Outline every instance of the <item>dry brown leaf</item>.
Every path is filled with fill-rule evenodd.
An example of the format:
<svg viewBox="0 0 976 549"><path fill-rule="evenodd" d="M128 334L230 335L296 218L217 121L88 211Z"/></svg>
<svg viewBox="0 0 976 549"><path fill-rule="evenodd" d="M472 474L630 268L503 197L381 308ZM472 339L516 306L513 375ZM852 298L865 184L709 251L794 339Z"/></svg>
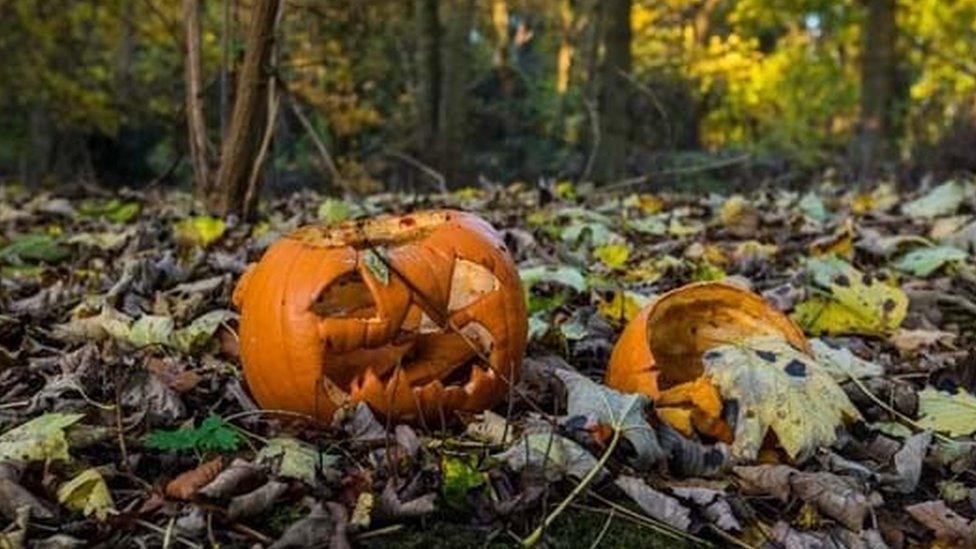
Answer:
<svg viewBox="0 0 976 549"><path fill-rule="evenodd" d="M899 351L903 355L912 355L925 348L938 344L949 346L953 344L957 335L950 332L938 330L911 330L900 328L893 333L889 339Z"/></svg>
<svg viewBox="0 0 976 549"><path fill-rule="evenodd" d="M165 489L166 496L176 499L187 500L193 499L201 488L205 486L217 477L222 468L222 459L218 457L210 461L206 462L195 468L181 474L168 483Z"/></svg>
<svg viewBox="0 0 976 549"><path fill-rule="evenodd" d="M228 498L249 491L261 483L265 476L263 469L257 465L237 457L229 466L218 474L214 479L198 490L198 493L210 498Z"/></svg>
<svg viewBox="0 0 976 549"><path fill-rule="evenodd" d="M277 499L284 493L287 488L287 484L271 480L260 487L252 491L234 498L231 501L228 508L228 516L234 520L244 517L257 515L271 508Z"/></svg>
<svg viewBox="0 0 976 549"><path fill-rule="evenodd" d="M829 473L822 472L816 473L805 473L801 472L791 478L791 484L794 494L802 500L815 504L822 513L836 520L851 530L860 531L871 506L867 498L850 479Z"/></svg>
<svg viewBox="0 0 976 549"><path fill-rule="evenodd" d="M950 509L942 500L933 500L904 507L910 516L933 532L938 540L967 544L963 546L971 547L976 539L976 525Z"/></svg>

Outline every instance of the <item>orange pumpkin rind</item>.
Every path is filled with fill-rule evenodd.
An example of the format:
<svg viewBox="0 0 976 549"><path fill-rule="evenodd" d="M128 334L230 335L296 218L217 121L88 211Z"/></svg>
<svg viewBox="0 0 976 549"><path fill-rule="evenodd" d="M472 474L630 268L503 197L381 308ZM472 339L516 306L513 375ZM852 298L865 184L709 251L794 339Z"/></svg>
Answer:
<svg viewBox="0 0 976 549"><path fill-rule="evenodd" d="M787 316L770 306L761 296L735 285L722 282L701 282L683 286L662 295L646 307L628 323L613 349L605 377L605 384L620 391L643 394L655 401L659 417L687 436L695 431L726 442L732 439L731 429L721 418L721 398L717 390L707 377L703 377L702 354L711 348L763 335L774 335L784 338L799 349L813 354L801 329Z"/></svg>
<svg viewBox="0 0 976 549"><path fill-rule="evenodd" d="M264 408L301 412L327 423L337 408L350 401L365 401L377 412L398 421L433 422L438 425L451 419L455 412L476 412L490 407L506 396L509 383L517 377L526 343L527 319L517 270L497 232L487 223L473 214L446 210L395 216L386 216L329 227L317 226L303 227L274 243L259 261L240 278L232 299L241 312L240 335L244 376L255 399Z"/></svg>

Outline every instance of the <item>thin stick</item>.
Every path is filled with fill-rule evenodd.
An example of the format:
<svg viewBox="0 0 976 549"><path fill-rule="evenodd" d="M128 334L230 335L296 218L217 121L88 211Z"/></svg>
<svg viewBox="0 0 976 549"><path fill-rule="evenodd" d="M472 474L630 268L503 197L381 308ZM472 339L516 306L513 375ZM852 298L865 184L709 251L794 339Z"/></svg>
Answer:
<svg viewBox="0 0 976 549"><path fill-rule="evenodd" d="M385 149L385 154L391 157L398 159L419 170L437 183L437 188L439 192L444 193L448 192L446 178L441 174L429 166L418 160L410 156L395 150L389 149Z"/></svg>
<svg viewBox="0 0 976 549"><path fill-rule="evenodd" d="M155 532L165 538L167 531L164 529L152 523L142 519L135 519L133 523ZM193 549L203 549L203 546L189 540L178 535L174 535L172 539L184 545Z"/></svg>
<svg viewBox="0 0 976 549"><path fill-rule="evenodd" d="M613 436L609 444L599 460L581 480L581 481L570 493L544 520L529 536L522 540L523 547L533 547L540 541L543 532L587 487L603 469L617 445L620 439L622 429L616 428Z"/></svg>

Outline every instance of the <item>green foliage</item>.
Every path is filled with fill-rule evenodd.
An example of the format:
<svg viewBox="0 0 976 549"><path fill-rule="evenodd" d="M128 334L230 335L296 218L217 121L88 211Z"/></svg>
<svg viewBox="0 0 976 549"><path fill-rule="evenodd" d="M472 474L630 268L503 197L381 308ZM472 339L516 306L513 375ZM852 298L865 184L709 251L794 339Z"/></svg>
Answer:
<svg viewBox="0 0 976 549"><path fill-rule="evenodd" d="M146 437L144 443L148 448L175 453L190 451L213 452L231 452L236 450L242 441L241 437L237 430L218 415L210 414L197 428L182 428L174 430L155 430Z"/></svg>

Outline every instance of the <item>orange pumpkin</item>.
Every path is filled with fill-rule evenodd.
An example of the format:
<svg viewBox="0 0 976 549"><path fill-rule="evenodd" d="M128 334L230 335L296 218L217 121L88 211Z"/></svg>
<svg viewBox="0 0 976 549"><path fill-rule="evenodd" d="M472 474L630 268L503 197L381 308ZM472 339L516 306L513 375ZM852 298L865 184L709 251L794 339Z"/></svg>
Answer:
<svg viewBox="0 0 976 549"><path fill-rule="evenodd" d="M722 402L716 388L703 375L702 354L711 348L757 336L772 335L783 337L799 349L812 353L809 345L801 330L791 319L771 306L755 293L731 284L720 282L705 282L690 284L665 293L646 307L629 322L613 349L605 378L605 384L621 391L644 394L656 402L659 416L686 434L693 429L726 441L731 439L729 428L720 418Z"/></svg>
<svg viewBox="0 0 976 549"><path fill-rule="evenodd" d="M239 281L232 299L241 312L240 344L245 380L258 403L265 408L301 412L328 423L336 409L348 401L361 401L393 420L443 423L457 411L481 411L505 398L509 382L518 375L526 343L527 323L524 299L516 268L500 236L488 223L471 214L455 211L430 211L398 216L386 216L329 227L313 226L301 228L273 244Z"/></svg>

